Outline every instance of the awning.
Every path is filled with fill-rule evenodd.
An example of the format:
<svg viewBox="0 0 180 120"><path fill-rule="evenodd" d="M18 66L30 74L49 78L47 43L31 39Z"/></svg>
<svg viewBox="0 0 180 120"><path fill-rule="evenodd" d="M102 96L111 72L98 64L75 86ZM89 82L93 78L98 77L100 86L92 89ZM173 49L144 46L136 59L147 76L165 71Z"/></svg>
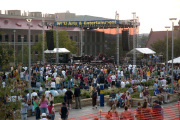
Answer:
<svg viewBox="0 0 180 120"><path fill-rule="evenodd" d="M70 51L65 48L54 48L54 50L47 50L43 52L45 53L70 53Z"/></svg>
<svg viewBox="0 0 180 120"><path fill-rule="evenodd" d="M126 54L133 54L133 51L135 51L135 54L140 54L138 53L147 54L155 54L156 52L148 48L135 48L133 49L129 52Z"/></svg>
<svg viewBox="0 0 180 120"><path fill-rule="evenodd" d="M180 57L175 58L173 59L173 63L180 63ZM172 60L169 60L168 63L172 63Z"/></svg>

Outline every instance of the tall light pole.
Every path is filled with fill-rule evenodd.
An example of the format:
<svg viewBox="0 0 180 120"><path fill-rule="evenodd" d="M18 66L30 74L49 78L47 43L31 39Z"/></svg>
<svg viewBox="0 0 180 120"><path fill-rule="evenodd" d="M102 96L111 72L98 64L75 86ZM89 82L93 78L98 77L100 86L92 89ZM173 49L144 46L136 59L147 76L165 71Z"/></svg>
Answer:
<svg viewBox="0 0 180 120"><path fill-rule="evenodd" d="M14 67L15 65L15 34L16 30L13 30L14 34Z"/></svg>
<svg viewBox="0 0 180 120"><path fill-rule="evenodd" d="M44 17L42 15L42 55L43 53L42 57L43 61L43 66L45 64L45 60L44 49L45 49L44 44Z"/></svg>
<svg viewBox="0 0 180 120"><path fill-rule="evenodd" d="M21 37L22 41L22 66L23 64L23 45L24 39L23 41L24 37Z"/></svg>
<svg viewBox="0 0 180 120"><path fill-rule="evenodd" d="M117 29L117 34L116 32L117 35L117 39L116 37L117 41L117 67L119 64L119 12L118 14L116 10L115 20L116 18Z"/></svg>
<svg viewBox="0 0 180 120"><path fill-rule="evenodd" d="M172 76L171 80L172 90L173 88L173 78L174 80L173 73L174 69L173 66L174 52L174 33L173 35L174 29L174 23L177 18L169 18L169 19L172 23L172 69L171 73L172 71Z"/></svg>
<svg viewBox="0 0 180 120"><path fill-rule="evenodd" d="M31 39L30 28L30 24L32 20L33 19L28 18L25 20L27 20L29 27L29 34L28 32L29 40L29 97L31 100Z"/></svg>
<svg viewBox="0 0 180 120"><path fill-rule="evenodd" d="M59 62L59 55L58 57L59 53L58 55L59 42L58 37L58 33L57 24L56 27L56 49L57 47L56 51L57 49L56 53L57 51L56 56L56 64L60 63Z"/></svg>
<svg viewBox="0 0 180 120"><path fill-rule="evenodd" d="M136 47L135 38L135 22L136 16L136 12L131 13L133 14L133 49L137 48ZM137 64L136 63L136 59L135 50L133 50L133 65Z"/></svg>
<svg viewBox="0 0 180 120"><path fill-rule="evenodd" d="M169 30L170 26L165 26L165 27L167 30L167 35L166 48L166 73L168 76L168 28Z"/></svg>

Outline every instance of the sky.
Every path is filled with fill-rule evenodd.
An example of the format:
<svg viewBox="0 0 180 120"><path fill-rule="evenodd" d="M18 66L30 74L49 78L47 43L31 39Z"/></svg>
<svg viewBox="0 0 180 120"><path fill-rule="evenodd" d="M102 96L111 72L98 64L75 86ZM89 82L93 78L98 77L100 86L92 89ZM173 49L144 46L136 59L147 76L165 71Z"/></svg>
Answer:
<svg viewBox="0 0 180 120"><path fill-rule="evenodd" d="M68 11L77 15L88 15L101 17L108 18L115 18L115 12L117 11L119 14L119 19L121 20L132 19L133 17L132 12L136 12L136 16L140 17L139 18L140 24L139 33L150 33L151 28L155 31L166 31L165 26L172 26L172 22L168 19L171 18L177 18L176 22L175 20L175 25L178 25L178 21L180 20L180 0L53 0L49 1L45 0L28 0L30 1L22 0L3 0L2 2L1 0L1 4L0 11L1 9L3 14L5 10L19 10L32 12L36 12L51 13L51 14L59 12L64 12Z"/></svg>

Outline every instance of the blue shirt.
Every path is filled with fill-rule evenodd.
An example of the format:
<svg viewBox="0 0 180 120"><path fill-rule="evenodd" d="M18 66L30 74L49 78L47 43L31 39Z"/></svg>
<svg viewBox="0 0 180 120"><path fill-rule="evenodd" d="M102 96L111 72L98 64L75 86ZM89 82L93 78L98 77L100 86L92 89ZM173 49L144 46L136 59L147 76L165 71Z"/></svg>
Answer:
<svg viewBox="0 0 180 120"><path fill-rule="evenodd" d="M117 92L116 97L118 99L120 99L122 95L120 92L120 96Z"/></svg>
<svg viewBox="0 0 180 120"><path fill-rule="evenodd" d="M154 96L158 96L156 95L160 93L158 88L157 87L154 91Z"/></svg>

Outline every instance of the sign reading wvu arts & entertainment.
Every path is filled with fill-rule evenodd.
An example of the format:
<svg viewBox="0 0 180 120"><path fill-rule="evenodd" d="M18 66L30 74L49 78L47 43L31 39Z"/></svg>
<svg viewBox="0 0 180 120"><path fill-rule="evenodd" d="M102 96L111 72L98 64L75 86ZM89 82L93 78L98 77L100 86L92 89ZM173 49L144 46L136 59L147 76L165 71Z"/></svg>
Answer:
<svg viewBox="0 0 180 120"><path fill-rule="evenodd" d="M118 24L119 22L120 21L112 20L102 20L98 21L57 21L53 24L59 26L79 26L88 25L92 26L101 25L106 25L110 24L108 25Z"/></svg>

